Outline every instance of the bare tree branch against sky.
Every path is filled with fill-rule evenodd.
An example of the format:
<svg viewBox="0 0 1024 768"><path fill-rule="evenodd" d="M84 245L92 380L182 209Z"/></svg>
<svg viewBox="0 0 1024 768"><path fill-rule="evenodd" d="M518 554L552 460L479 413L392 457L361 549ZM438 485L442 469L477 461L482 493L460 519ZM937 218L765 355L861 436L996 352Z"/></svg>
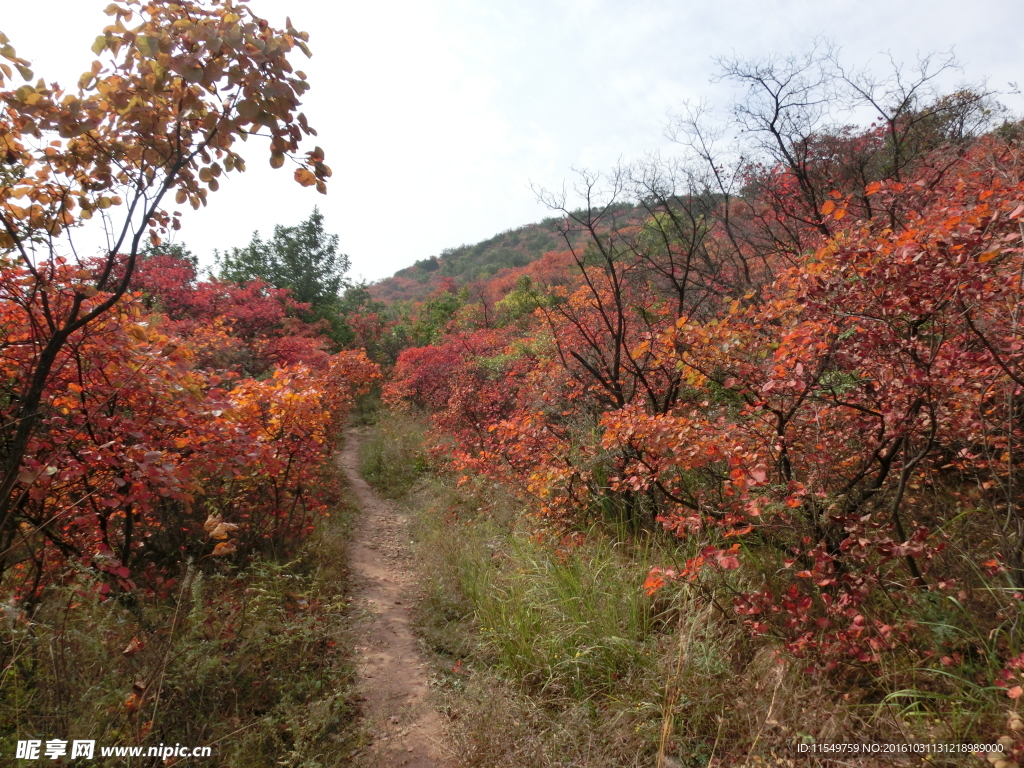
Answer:
<svg viewBox="0 0 1024 768"><path fill-rule="evenodd" d="M849 64L886 63L886 52L909 63L919 54L953 48L965 68L947 83L987 81L1014 113L1024 111L1020 95L1009 94L1011 81L1024 80L1024 48L1019 43L1024 7L1018 0L982 0L970 6L956 0L838 0L826 3L803 0L734 0L728 3L652 0L625 3L603 0L498 2L490 0L398 0L382 3L252 0L253 10L279 24L288 14L298 28L310 31L313 57L305 68L313 85L305 104L336 176L328 198L294 187L255 162L245 176L226 182L214 209L185 213L181 239L206 259L213 250L244 244L251 230L298 222L317 204L353 261L353 272L375 280L447 247L473 241L549 215L530 190L530 183L556 188L572 166L603 169L669 145L663 134L668 114L684 100L707 98L724 110L730 94L726 84L711 85L715 56L801 53L819 36L835 41ZM107 20L102 3L89 0L46 0L46 22L40 20L38 3L6 5L0 25L21 55L32 60L37 74L72 85L93 60L88 47Z"/></svg>

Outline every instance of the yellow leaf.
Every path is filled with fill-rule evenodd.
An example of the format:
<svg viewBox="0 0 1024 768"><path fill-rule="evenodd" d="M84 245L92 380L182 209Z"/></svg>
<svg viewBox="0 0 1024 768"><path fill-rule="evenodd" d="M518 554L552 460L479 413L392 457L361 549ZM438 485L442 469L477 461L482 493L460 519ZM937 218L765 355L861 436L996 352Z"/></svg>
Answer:
<svg viewBox="0 0 1024 768"><path fill-rule="evenodd" d="M311 186L316 184L316 178L312 172L305 168L300 168L295 171L294 179L303 186Z"/></svg>
<svg viewBox="0 0 1024 768"><path fill-rule="evenodd" d="M149 342L149 336L147 330L143 326L136 324L130 324L125 327L126 333L141 342Z"/></svg>

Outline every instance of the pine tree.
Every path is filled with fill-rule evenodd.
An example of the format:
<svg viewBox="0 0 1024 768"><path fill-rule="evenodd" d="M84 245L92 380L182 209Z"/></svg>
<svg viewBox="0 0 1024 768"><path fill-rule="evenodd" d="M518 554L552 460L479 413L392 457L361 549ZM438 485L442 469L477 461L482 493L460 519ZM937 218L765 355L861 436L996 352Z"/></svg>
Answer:
<svg viewBox="0 0 1024 768"><path fill-rule="evenodd" d="M223 280L243 284L259 279L278 288L288 289L295 300L310 306L306 321L325 320L331 325L331 336L343 326L338 317L341 293L349 286L345 274L350 266L350 257L338 251L338 236L324 231L324 216L315 207L309 218L295 226L276 225L271 240L264 242L258 232L254 232L249 244L242 248L232 248L230 252L217 255L218 276Z"/></svg>

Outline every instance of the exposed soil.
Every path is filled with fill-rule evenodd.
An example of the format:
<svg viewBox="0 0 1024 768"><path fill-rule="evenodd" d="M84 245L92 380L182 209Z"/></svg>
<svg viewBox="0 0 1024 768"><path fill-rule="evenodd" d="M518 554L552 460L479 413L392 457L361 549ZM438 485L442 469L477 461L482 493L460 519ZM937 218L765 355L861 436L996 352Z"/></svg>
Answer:
<svg viewBox="0 0 1024 768"><path fill-rule="evenodd" d="M411 610L418 597L418 588L411 566L409 521L394 504L380 497L358 473L358 455L361 433L359 429L349 429L339 461L361 510L349 548L349 564L352 574L354 604L362 618L357 629L358 676L366 729L374 740L357 758L358 764L374 768L447 768L452 764L446 747L442 720L428 700L427 662L420 651L411 627Z"/></svg>

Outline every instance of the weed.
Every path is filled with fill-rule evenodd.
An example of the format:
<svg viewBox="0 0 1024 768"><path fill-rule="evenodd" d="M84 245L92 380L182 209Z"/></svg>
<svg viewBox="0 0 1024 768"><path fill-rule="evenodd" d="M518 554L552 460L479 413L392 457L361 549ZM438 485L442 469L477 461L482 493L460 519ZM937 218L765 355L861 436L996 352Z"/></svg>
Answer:
<svg viewBox="0 0 1024 768"><path fill-rule="evenodd" d="M0 672L0 754L13 755L17 739L92 739L103 746L174 744L212 747L217 766L300 766L314 768L341 765L358 737L353 726L355 697L346 618L344 549L350 510L341 502L296 555L286 562L258 558L242 569L220 561L204 568L189 563L166 599L140 597L132 611L114 599L101 602L71 586L53 586L32 617L9 610L0 637L7 661ZM97 753L90 765L125 765L125 758L104 759ZM157 765L158 758L137 758L135 765Z"/></svg>

